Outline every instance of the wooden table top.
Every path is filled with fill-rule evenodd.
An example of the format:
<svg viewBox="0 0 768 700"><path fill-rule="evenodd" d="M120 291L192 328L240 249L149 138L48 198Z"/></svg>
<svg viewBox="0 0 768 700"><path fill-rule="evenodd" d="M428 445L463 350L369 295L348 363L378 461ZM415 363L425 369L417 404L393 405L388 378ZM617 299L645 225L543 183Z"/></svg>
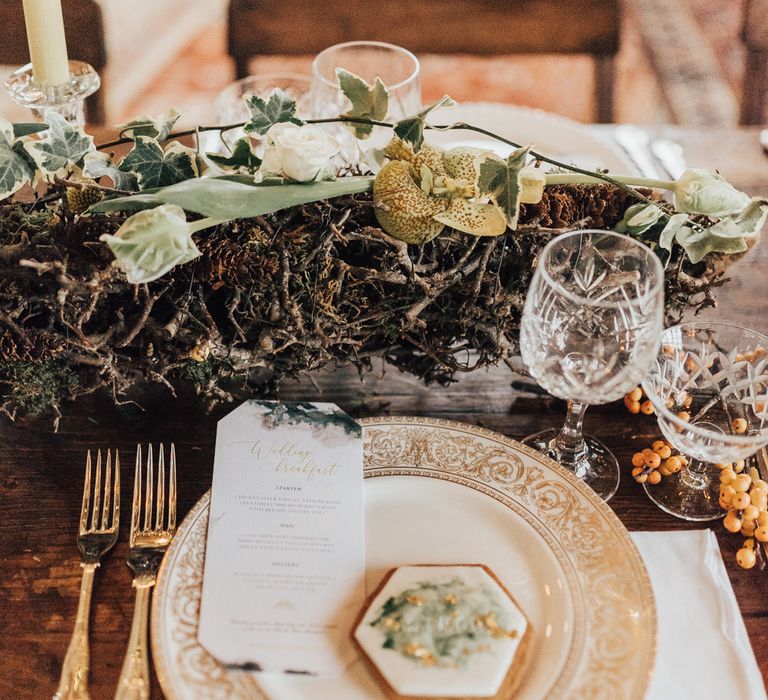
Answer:
<svg viewBox="0 0 768 700"><path fill-rule="evenodd" d="M122 527L118 544L96 575L91 621L91 697L112 697L126 646L134 602L130 573L126 566L128 515L132 484L129 465L137 442L175 441L179 456L179 515L185 514L210 486L216 422L231 406L206 414L200 402L190 395L175 401L154 389L144 403L144 414L132 406L114 407L107 396L95 396L67 406L57 434L47 422L0 422L0 560L3 566L0 581L0 697L39 698L53 695L74 621L81 571L75 543L86 449L97 447L120 448L123 458ZM467 375L449 388L427 387L389 367L383 376L371 374L361 382L353 372L319 373L317 390L309 381L287 383L279 398L333 401L353 415L419 415L445 418L480 425L515 438L562 423L565 405L552 398L513 391L509 372L504 367ZM585 425L615 451L624 467L621 486L611 505L629 530L665 530L714 527L763 677L768 682L768 571L742 571L733 560L742 538L730 535L717 523L698 525L674 519L656 508L629 476L630 453L647 446L659 433L653 418L631 416L617 404L589 409ZM651 132L682 142L690 165L719 169L736 185L754 194L768 192L768 160L757 145L757 129L709 130L661 127ZM732 282L721 291L718 316L768 333L768 306L764 274L768 260L768 245L762 244L733 269ZM152 697L163 697L155 677ZM719 659L702 659L702 663L719 663Z"/></svg>

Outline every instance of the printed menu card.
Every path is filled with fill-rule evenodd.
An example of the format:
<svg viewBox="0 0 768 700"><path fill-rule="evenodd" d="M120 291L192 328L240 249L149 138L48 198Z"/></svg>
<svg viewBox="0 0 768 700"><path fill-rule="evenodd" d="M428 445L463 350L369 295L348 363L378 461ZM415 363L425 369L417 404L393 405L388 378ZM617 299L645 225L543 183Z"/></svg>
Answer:
<svg viewBox="0 0 768 700"><path fill-rule="evenodd" d="M248 401L218 423L198 637L201 644L221 663L255 670L336 676L354 659L354 651L346 641L365 596L362 439L360 426L334 404Z"/></svg>

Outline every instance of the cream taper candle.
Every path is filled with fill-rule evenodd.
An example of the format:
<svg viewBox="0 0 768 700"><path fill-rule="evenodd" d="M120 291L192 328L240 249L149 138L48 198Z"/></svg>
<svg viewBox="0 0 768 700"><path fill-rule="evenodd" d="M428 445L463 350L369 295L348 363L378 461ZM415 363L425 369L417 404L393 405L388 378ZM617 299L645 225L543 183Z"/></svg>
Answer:
<svg viewBox="0 0 768 700"><path fill-rule="evenodd" d="M69 67L61 4L61 0L23 0L24 13L31 61L33 68L34 81L41 86L52 86L64 84L69 80Z"/></svg>

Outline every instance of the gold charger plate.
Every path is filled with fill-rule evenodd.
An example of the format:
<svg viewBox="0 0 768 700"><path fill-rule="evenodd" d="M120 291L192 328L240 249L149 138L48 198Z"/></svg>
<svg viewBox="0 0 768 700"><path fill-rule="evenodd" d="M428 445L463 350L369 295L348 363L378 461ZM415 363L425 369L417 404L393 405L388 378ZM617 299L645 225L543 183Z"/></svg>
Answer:
<svg viewBox="0 0 768 700"><path fill-rule="evenodd" d="M644 565L628 533L611 509L572 474L540 454L495 432L451 421L419 418L362 419L365 461L366 541L366 589L373 590L387 570L397 565L462 561L487 564L517 599L531 621L534 633L525 679L515 694L516 699L553 698L639 699L644 696L653 667L656 644L656 615L651 586ZM164 559L154 596L151 631L154 663L168 699L365 700L385 697L359 658L338 680L258 674L228 669L217 663L196 641L209 500L207 493L186 517Z"/></svg>

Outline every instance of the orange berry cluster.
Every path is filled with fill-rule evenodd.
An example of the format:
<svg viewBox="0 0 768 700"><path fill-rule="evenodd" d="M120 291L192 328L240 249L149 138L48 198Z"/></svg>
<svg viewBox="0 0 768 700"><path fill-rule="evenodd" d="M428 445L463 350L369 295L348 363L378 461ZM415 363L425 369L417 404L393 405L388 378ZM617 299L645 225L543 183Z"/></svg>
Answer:
<svg viewBox="0 0 768 700"><path fill-rule="evenodd" d="M667 441L659 439L653 442L650 448L634 453L631 460L633 468L632 475L636 482L641 483L647 482L653 485L659 484L663 476L669 476L680 471L687 465L688 461L684 455L674 452L672 446Z"/></svg>
<svg viewBox="0 0 768 700"><path fill-rule="evenodd" d="M651 415L655 412L652 403L645 395L641 387L637 386L624 396L624 404L628 411L633 414L642 413L646 415Z"/></svg>
<svg viewBox="0 0 768 700"><path fill-rule="evenodd" d="M760 557L760 549L754 542L768 543L768 482L761 479L757 470L753 467L745 471L745 460L738 460L730 464L717 464L720 474L719 505L727 512L723 520L724 527L731 533L739 533L746 538L743 546L736 554L737 563L742 567L748 569L754 567Z"/></svg>

